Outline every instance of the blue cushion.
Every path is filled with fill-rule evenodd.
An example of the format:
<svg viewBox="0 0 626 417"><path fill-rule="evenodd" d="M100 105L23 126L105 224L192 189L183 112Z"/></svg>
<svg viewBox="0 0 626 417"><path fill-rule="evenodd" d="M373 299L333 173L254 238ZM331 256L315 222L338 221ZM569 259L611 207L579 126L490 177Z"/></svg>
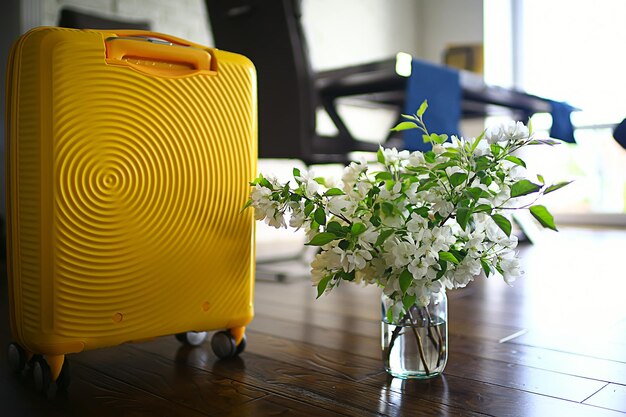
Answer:
<svg viewBox="0 0 626 417"><path fill-rule="evenodd" d="M459 135L459 123L461 115L461 90L459 78L459 71L451 68L433 64L413 58L412 65L412 71L407 83L405 98L404 114L414 114L424 99L428 99L428 108L423 118L429 133ZM421 130L413 129L404 132L405 149L426 151L431 149L431 144L423 142Z"/></svg>

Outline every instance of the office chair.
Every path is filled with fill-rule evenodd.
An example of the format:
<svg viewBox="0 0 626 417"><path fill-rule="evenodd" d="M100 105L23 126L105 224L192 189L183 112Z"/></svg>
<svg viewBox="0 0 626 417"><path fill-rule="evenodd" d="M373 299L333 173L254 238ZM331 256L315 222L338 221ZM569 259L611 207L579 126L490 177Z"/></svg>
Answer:
<svg viewBox="0 0 626 417"><path fill-rule="evenodd" d="M150 23L146 21L133 21L113 19L95 15L84 12L71 8L63 8L60 13L59 17L58 26L67 28L84 29L127 29L150 30Z"/></svg>
<svg viewBox="0 0 626 417"><path fill-rule="evenodd" d="M378 145L355 141L340 121L338 126L333 114L329 114L340 132L334 137L322 137L316 133L316 108L322 105L316 81L318 75L312 70L305 38L301 22L301 0L205 0L216 47L239 53L251 59L257 69L259 122L259 158L293 158L303 160L305 164L328 163L348 163L348 153L356 150L375 151Z"/></svg>

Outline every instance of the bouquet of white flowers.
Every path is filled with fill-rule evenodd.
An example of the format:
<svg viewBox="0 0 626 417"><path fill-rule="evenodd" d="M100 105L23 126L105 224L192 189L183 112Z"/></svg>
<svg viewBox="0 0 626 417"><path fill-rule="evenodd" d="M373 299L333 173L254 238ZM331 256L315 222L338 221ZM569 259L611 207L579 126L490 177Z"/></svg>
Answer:
<svg viewBox="0 0 626 417"><path fill-rule="evenodd" d="M511 235L511 222L505 213L526 208L542 226L556 230L552 215L544 206L525 201L517 206L519 198L533 193L538 197L564 187L569 181L546 185L542 176L538 175L535 183L525 177L525 162L513 153L528 145L544 144L555 145L557 141L534 139L530 128L519 122L488 129L475 139L453 138L428 132L422 118L428 104L424 102L416 114L405 118L394 130L421 129L424 140L432 144L432 150L423 153L380 148L377 155L379 164L372 168L365 161L353 162L344 169L341 181L315 177L311 171L293 170L295 187L262 174L252 182L251 197L246 206L254 207L257 219L277 228L286 227L285 214L290 212L289 227L306 229L309 245L321 247L311 264L313 283L317 286L318 296L333 289L343 281L378 285L396 302L395 315L400 314L404 305L427 305L431 291L463 287L482 271L487 275L501 275L508 285L523 273L513 250L517 244L517 238Z"/></svg>
<svg viewBox="0 0 626 417"><path fill-rule="evenodd" d="M308 244L320 249L311 263L311 275L319 297L345 281L378 285L391 302L386 311L388 324L409 318L412 306L426 307L433 294L448 289L464 287L484 270L485 276L500 275L508 285L522 274L515 252L517 238L511 234L512 225L507 214L514 210L527 209L542 226L556 230L553 217L544 206L534 204L539 196L555 191L569 183L546 184L541 174L531 181L526 176L526 163L513 153L526 146L542 144L553 145L559 142L534 138L531 127L519 122L488 129L477 138L467 139L429 133L422 117L428 105L424 102L415 115L407 116L394 130L421 129L425 142L431 143L432 151L412 152L380 148L377 154L378 163L371 166L364 161L353 162L344 169L341 181L317 177L310 171L293 170L295 184L281 183L276 178L261 175L252 182L251 198L246 205L254 207L257 219L277 228L286 226L285 214L290 212L289 227L306 230ZM429 336L437 347L439 364L443 349L429 328ZM389 351L397 336L394 332Z"/></svg>

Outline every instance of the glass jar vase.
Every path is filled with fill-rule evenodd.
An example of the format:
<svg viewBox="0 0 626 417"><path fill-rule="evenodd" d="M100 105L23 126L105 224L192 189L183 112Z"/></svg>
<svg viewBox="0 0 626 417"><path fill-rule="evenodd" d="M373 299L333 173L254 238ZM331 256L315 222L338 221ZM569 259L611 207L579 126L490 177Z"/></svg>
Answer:
<svg viewBox="0 0 626 417"><path fill-rule="evenodd" d="M437 293L432 293L428 305L424 307L414 304L407 311L405 307L396 307L396 315L392 314L388 311L393 307L393 301L383 293L382 298L382 316L381 325L382 347L384 365L387 372L394 377L405 379L426 379L434 377L442 373L447 361L448 343L447 320L447 299L444 289Z"/></svg>

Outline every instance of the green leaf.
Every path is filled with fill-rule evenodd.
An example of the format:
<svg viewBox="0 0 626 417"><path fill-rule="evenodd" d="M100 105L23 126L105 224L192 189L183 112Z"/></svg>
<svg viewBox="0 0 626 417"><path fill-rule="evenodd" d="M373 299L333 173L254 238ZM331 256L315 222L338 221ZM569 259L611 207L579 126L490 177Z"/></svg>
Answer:
<svg viewBox="0 0 626 417"><path fill-rule="evenodd" d="M402 300L405 311L409 311L410 308L415 304L416 300L416 296L414 295L408 295L408 294L404 296Z"/></svg>
<svg viewBox="0 0 626 417"><path fill-rule="evenodd" d="M507 155L504 159L509 161L513 163L523 167L526 168L526 166L525 162L521 159L517 157L510 155L508 157Z"/></svg>
<svg viewBox="0 0 626 417"><path fill-rule="evenodd" d="M290 201L299 202L302 198L302 196L301 195L297 193L294 193L289 196Z"/></svg>
<svg viewBox="0 0 626 417"><path fill-rule="evenodd" d="M245 209L246 209L252 204L252 200L250 198L245 204L241 210L242 213Z"/></svg>
<svg viewBox="0 0 626 417"><path fill-rule="evenodd" d="M384 155L383 148L379 146L379 148L377 152L377 161L382 164L385 164L385 159Z"/></svg>
<svg viewBox="0 0 626 417"><path fill-rule="evenodd" d="M491 268L488 262L487 262L483 259L480 260L480 261L483 268L487 277L491 274Z"/></svg>
<svg viewBox="0 0 626 417"><path fill-rule="evenodd" d="M426 110L427 110L428 106L427 100L424 100L421 104L416 114L417 114L418 117L422 117Z"/></svg>
<svg viewBox="0 0 626 417"><path fill-rule="evenodd" d="M371 222L373 226L377 227L380 226L381 222L381 220L379 216L375 215L370 218L370 222Z"/></svg>
<svg viewBox="0 0 626 417"><path fill-rule="evenodd" d="M321 185L325 186L326 185L325 180L325 178L321 177L317 177L313 179L315 180L314 181Z"/></svg>
<svg viewBox="0 0 626 417"><path fill-rule="evenodd" d="M417 120L417 118L415 116L411 115L401 114L401 117L411 120Z"/></svg>
<svg viewBox="0 0 626 417"><path fill-rule="evenodd" d="M467 255L467 251L465 250L458 251L450 247L449 252L453 254L456 259L460 262L464 261L463 260Z"/></svg>
<svg viewBox="0 0 626 417"><path fill-rule="evenodd" d="M529 210L533 217L538 220L541 225L545 228L549 228L555 231L558 231L555 225L553 217L546 207L541 205L530 206Z"/></svg>
<svg viewBox="0 0 626 417"><path fill-rule="evenodd" d="M327 190L324 195L327 196L332 196L345 195L345 194L341 189L337 188L332 188L328 190Z"/></svg>
<svg viewBox="0 0 626 417"><path fill-rule="evenodd" d="M315 207L313 203L311 201L307 201L305 204L305 208L304 211L305 217L308 217Z"/></svg>
<svg viewBox="0 0 626 417"><path fill-rule="evenodd" d="M493 154L496 156L500 155L500 154L502 151L502 147L494 143L495 144L491 144L490 148Z"/></svg>
<svg viewBox="0 0 626 417"><path fill-rule="evenodd" d="M332 278L332 275L328 275L320 280L317 286L317 297L315 298L318 298L323 294Z"/></svg>
<svg viewBox="0 0 626 417"><path fill-rule="evenodd" d="M479 187L472 187L467 189L463 192L469 196L475 201L476 201L483 196L488 197L486 191Z"/></svg>
<svg viewBox="0 0 626 417"><path fill-rule="evenodd" d="M432 139L431 138L429 135L423 134L422 137L424 143L430 143Z"/></svg>
<svg viewBox="0 0 626 417"><path fill-rule="evenodd" d="M540 190L540 185L532 183L531 181L525 179L518 181L511 186L511 198L518 197L536 192Z"/></svg>
<svg viewBox="0 0 626 417"><path fill-rule="evenodd" d="M416 123L408 121L404 121L402 122L401 122L391 129L391 131L402 131L406 130L415 129L419 127Z"/></svg>
<svg viewBox="0 0 626 417"><path fill-rule="evenodd" d="M473 153L484 136L486 132L486 130L483 130L483 131L475 140L472 145L470 149L470 152Z"/></svg>
<svg viewBox="0 0 626 417"><path fill-rule="evenodd" d="M432 151L428 151L424 153L424 157L427 163L434 163L436 158L436 154Z"/></svg>
<svg viewBox="0 0 626 417"><path fill-rule="evenodd" d="M271 189L273 189L273 188L270 182L265 178L261 178L259 183L264 187Z"/></svg>
<svg viewBox="0 0 626 417"><path fill-rule="evenodd" d="M445 261L451 262L455 264L459 264L459 260L451 253L446 251L443 251L439 252L439 259Z"/></svg>
<svg viewBox="0 0 626 417"><path fill-rule="evenodd" d="M375 176L375 177L377 181L381 181L392 180L393 178L392 174L391 173L386 171L381 171L383 172L378 172Z"/></svg>
<svg viewBox="0 0 626 417"><path fill-rule="evenodd" d="M394 207L393 204L392 204L388 202L383 202L381 206L382 206L382 210L385 215L389 217L393 215L393 211Z"/></svg>
<svg viewBox="0 0 626 417"><path fill-rule="evenodd" d="M354 223L351 227L351 233L353 236L357 236L361 234L367 230L367 227L362 223Z"/></svg>
<svg viewBox="0 0 626 417"><path fill-rule="evenodd" d="M450 182L453 187L455 187L461 184L466 180L468 176L466 173L456 172L450 176Z"/></svg>
<svg viewBox="0 0 626 417"><path fill-rule="evenodd" d="M442 134L438 135L434 134L431 134L431 138L432 137L434 142L438 144L442 144L445 143L448 138L448 135L446 134Z"/></svg>
<svg viewBox="0 0 626 417"><path fill-rule="evenodd" d="M492 208L492 206L488 204L481 204L477 206L476 206L473 211L476 212L491 212Z"/></svg>
<svg viewBox="0 0 626 417"><path fill-rule="evenodd" d="M565 182L560 182L556 184L554 184L550 186L545 189L544 194L547 194L557 190L566 186L572 182L574 181L567 181Z"/></svg>
<svg viewBox="0 0 626 417"><path fill-rule="evenodd" d="M433 281L435 281L439 279L444 275L447 270L448 264L447 262L443 260L439 260L438 263L439 264L441 269L437 272L436 277Z"/></svg>
<svg viewBox="0 0 626 417"><path fill-rule="evenodd" d="M510 221L505 217L499 214L493 214L491 216L494 221L505 234L510 238L512 226Z"/></svg>
<svg viewBox="0 0 626 417"><path fill-rule="evenodd" d="M387 238L394 234L394 230L392 229L386 229L388 230L383 230L379 235L375 243L375 246L378 246L382 245Z"/></svg>
<svg viewBox="0 0 626 417"><path fill-rule="evenodd" d="M310 242L306 243L305 244L305 245L314 246L322 246L333 241L334 240L339 239L339 237L332 233L328 232L321 232L323 233L319 233L312 238Z"/></svg>
<svg viewBox="0 0 626 417"><path fill-rule="evenodd" d="M393 313L393 309L391 308L390 307L387 311L386 315L386 319L387 323L391 324L394 323Z"/></svg>
<svg viewBox="0 0 626 417"><path fill-rule="evenodd" d="M296 178L301 176L301 173L299 169L297 168L293 168L293 176L299 184L301 181L297 180L299 179Z"/></svg>
<svg viewBox="0 0 626 417"><path fill-rule="evenodd" d="M537 173L537 178L539 182L543 185L545 184L545 180L543 176L538 174Z"/></svg>
<svg viewBox="0 0 626 417"><path fill-rule="evenodd" d="M333 234L337 236L345 236L345 233L341 225L336 221L330 221L326 226L326 232L328 232Z"/></svg>
<svg viewBox="0 0 626 417"><path fill-rule="evenodd" d="M405 294L407 290L410 286L413 280L413 276L412 275L408 270L409 269L404 269L404 271L400 274L399 278L399 282L402 293Z"/></svg>
<svg viewBox="0 0 626 417"><path fill-rule="evenodd" d="M422 217L427 218L428 218L429 212L429 211L428 207L424 206L423 207L419 207L412 212L416 213Z"/></svg>
<svg viewBox="0 0 626 417"><path fill-rule="evenodd" d="M458 224L460 225L463 230L465 230L471 214L472 213L471 209L467 208L458 208L457 210L456 219Z"/></svg>
<svg viewBox="0 0 626 417"><path fill-rule="evenodd" d="M337 279L337 277L343 280L348 281L353 281L355 277L355 272L354 270L350 272L346 272L343 270L341 270L337 272L335 276Z"/></svg>
<svg viewBox="0 0 626 417"><path fill-rule="evenodd" d="M478 173L478 171L482 171L491 166L491 162L487 156L483 155L475 159L476 166L475 169Z"/></svg>
<svg viewBox="0 0 626 417"><path fill-rule="evenodd" d="M325 225L326 223L326 215L324 210L323 207L319 207L315 210L314 215L314 220L320 225Z"/></svg>

